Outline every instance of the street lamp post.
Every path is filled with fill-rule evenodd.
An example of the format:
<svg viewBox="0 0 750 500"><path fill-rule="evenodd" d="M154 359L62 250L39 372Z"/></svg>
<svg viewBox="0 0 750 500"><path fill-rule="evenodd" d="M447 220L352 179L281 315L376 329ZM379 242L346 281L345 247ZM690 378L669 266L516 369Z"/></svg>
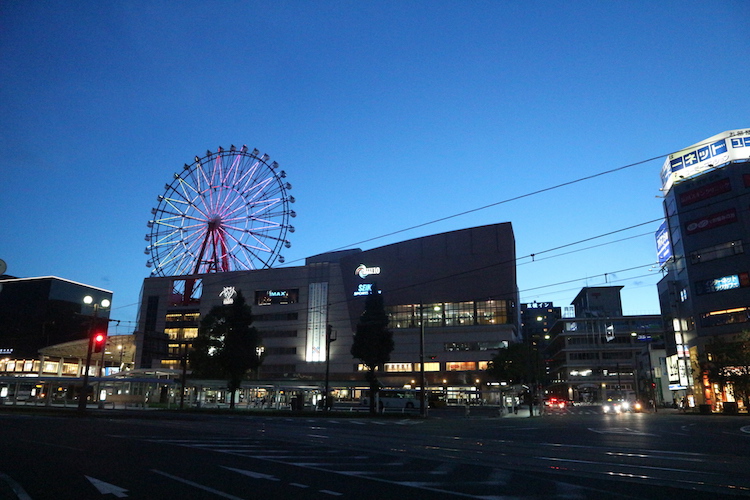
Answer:
<svg viewBox="0 0 750 500"><path fill-rule="evenodd" d="M328 324L326 330L326 369L325 376L324 407L325 411L331 411L332 401L329 394L330 389L329 386L330 360L330 346L331 342L335 341L337 337L336 332L332 330L332 325Z"/></svg>
<svg viewBox="0 0 750 500"><path fill-rule="evenodd" d="M94 339L94 331L97 320L99 308L108 308L111 302L107 299L102 299L100 303L96 304L91 296L85 296L83 300L84 304L92 305L93 309L93 315L90 321L88 333L87 352L82 390L79 396L78 407L78 411L86 411L88 392L89 372L91 363L92 350Z"/></svg>

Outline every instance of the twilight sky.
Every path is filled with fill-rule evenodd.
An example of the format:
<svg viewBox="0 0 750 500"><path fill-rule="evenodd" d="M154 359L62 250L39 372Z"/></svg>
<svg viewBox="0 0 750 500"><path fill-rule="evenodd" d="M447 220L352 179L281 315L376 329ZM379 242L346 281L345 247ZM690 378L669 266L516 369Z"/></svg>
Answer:
<svg viewBox="0 0 750 500"><path fill-rule="evenodd" d="M583 286L622 285L625 314L658 313L655 232L662 214L659 173L665 155L727 130L750 127L750 102L746 94L750 73L750 2L743 0L521 2L517 1L212 1L9 1L0 3L0 255L13 277L57 276L114 291L112 318L122 320L114 333L131 333L135 327L141 283L148 274L144 249L150 211L172 175L208 149L246 144L272 156L288 174L297 214L285 265L302 265L305 257L344 247L367 249L403 240L478 225L511 221L515 231L521 301L550 301L566 307Z"/></svg>

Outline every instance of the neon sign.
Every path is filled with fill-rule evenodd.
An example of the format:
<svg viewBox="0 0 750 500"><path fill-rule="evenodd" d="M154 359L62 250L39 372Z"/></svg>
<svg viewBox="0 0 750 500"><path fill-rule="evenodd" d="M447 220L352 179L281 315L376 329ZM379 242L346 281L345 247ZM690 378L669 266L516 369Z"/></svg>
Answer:
<svg viewBox="0 0 750 500"><path fill-rule="evenodd" d="M357 275L364 280L368 275L380 274L381 270L380 267L367 267L363 264L360 264L355 271L355 275Z"/></svg>
<svg viewBox="0 0 750 500"><path fill-rule="evenodd" d="M230 287L224 287L222 291L218 294L223 300L223 304L227 305L232 304L237 293L235 287L228 286Z"/></svg>

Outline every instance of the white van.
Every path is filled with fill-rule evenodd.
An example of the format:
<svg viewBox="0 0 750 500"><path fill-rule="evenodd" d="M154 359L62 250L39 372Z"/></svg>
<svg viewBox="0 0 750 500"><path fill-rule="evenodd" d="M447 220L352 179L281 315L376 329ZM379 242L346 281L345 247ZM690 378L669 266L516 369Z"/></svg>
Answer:
<svg viewBox="0 0 750 500"><path fill-rule="evenodd" d="M419 401L414 391L402 390L383 389L379 391L377 396L378 402L378 408L381 410L385 408L398 409L413 409L419 407ZM363 391L363 395L360 402L364 406L369 406L370 402L370 391Z"/></svg>

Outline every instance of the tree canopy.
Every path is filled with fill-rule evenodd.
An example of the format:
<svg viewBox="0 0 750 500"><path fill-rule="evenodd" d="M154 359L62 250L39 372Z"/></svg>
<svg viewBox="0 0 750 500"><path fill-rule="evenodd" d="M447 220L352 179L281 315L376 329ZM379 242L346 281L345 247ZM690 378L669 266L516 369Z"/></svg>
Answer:
<svg viewBox="0 0 750 500"><path fill-rule="evenodd" d="M508 382L508 385L528 383L532 381L533 375L531 369L534 365L531 351L528 344L524 343L514 343L505 348L499 349L497 353L488 364L487 373L496 380Z"/></svg>
<svg viewBox="0 0 750 500"><path fill-rule="evenodd" d="M704 365L709 381L720 385L723 390L731 389L736 400L743 400L747 406L750 399L750 332L744 331L731 340L727 340L717 337L708 342L705 348L706 356Z"/></svg>
<svg viewBox="0 0 750 500"><path fill-rule="evenodd" d="M228 388L231 394L230 409L235 407L235 393L240 387L242 381L250 370L257 370L262 361L258 351L260 336L256 328L251 326L253 318L251 308L246 302L242 293L238 292L232 303L213 307L202 320L190 356L191 365L195 376L206 378L222 378L228 381Z"/></svg>
<svg viewBox="0 0 750 500"><path fill-rule="evenodd" d="M377 379L376 370L390 360L390 355L394 348L393 333L387 328L389 319L385 309L383 297L374 285L371 291L366 298L365 307L357 325L351 349L352 356L361 360L368 370L366 376L370 386L370 412L375 412L375 399L380 386Z"/></svg>

